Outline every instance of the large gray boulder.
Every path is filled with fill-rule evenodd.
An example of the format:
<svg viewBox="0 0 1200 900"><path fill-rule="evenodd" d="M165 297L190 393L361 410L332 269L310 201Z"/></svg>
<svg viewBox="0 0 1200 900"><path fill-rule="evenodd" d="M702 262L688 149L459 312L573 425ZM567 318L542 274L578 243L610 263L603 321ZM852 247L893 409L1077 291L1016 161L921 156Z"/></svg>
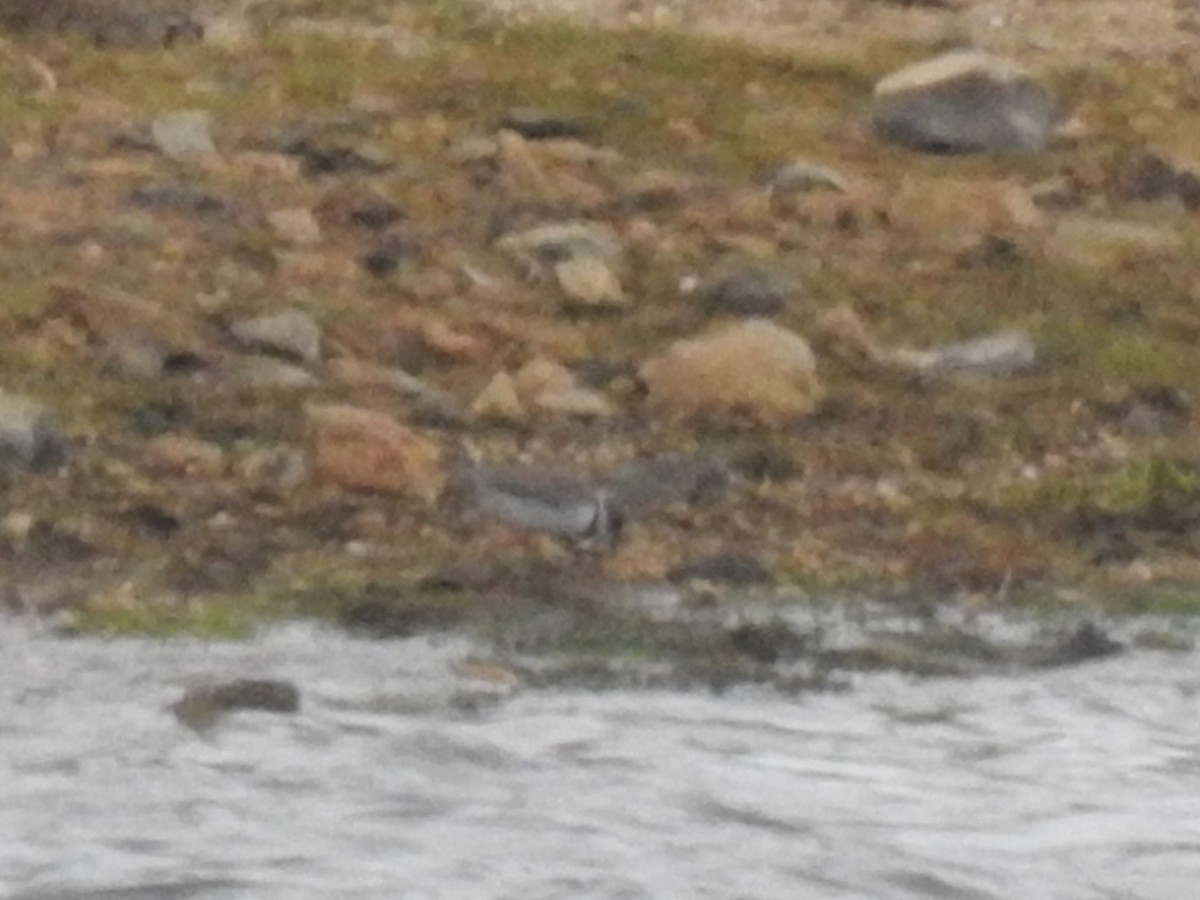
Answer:
<svg viewBox="0 0 1200 900"><path fill-rule="evenodd" d="M921 152L952 154L986 153L1007 154L1033 152L1043 149L1053 136L1062 118L1061 108L1048 91L1015 63L980 52L957 50L899 70L880 81L875 88L874 130L884 139Z"/></svg>

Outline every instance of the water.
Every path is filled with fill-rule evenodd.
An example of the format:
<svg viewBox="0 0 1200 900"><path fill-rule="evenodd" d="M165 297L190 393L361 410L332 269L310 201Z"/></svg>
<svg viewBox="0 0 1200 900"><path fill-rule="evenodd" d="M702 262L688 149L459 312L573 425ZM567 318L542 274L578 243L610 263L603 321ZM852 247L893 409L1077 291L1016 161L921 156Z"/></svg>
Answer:
<svg viewBox="0 0 1200 900"><path fill-rule="evenodd" d="M455 668L473 649L460 640L367 642L311 627L290 626L248 643L64 640L0 619L0 896L23 899L114 898L490 898L515 900L945 898L1177 900L1196 896L1200 875L1200 735L1198 654L1143 651L1079 668L962 680L923 680L887 675L863 677L849 693L788 697L751 687L723 694L650 692L517 692L494 703L461 703L470 686ZM235 676L292 678L302 687L303 711L295 717L240 712L206 734L180 726L167 708L189 684Z"/></svg>

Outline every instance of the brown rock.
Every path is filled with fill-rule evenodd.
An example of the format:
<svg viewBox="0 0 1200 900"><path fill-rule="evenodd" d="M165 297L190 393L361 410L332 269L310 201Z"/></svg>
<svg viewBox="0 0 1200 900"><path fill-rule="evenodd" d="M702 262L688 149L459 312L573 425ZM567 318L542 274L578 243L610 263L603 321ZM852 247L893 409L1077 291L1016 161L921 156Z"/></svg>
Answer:
<svg viewBox="0 0 1200 900"><path fill-rule="evenodd" d="M612 415L615 411L609 401L603 395L580 386L576 381L574 374L560 364L543 358L537 358L529 362L518 371L514 379L515 390L525 409L533 408L544 412L587 417L604 417Z"/></svg>
<svg viewBox="0 0 1200 900"><path fill-rule="evenodd" d="M555 274L560 288L568 301L583 307L609 309L622 308L629 305L629 301L622 289L619 277L605 261L593 256L579 256L558 262L555 266Z"/></svg>
<svg viewBox="0 0 1200 900"><path fill-rule="evenodd" d="M930 178L912 176L905 178L888 206L888 217L897 227L919 233L933 233L958 238L965 234L1003 234L1014 235L1037 230L1045 224L1045 216L1037 207L1029 190L1011 181L978 179Z"/></svg>
<svg viewBox="0 0 1200 900"><path fill-rule="evenodd" d="M544 412L590 419L595 418L606 418L615 415L616 409L608 399L598 392L581 387L572 387L566 389L547 392L537 398L537 407Z"/></svg>
<svg viewBox="0 0 1200 900"><path fill-rule="evenodd" d="M439 446L418 432L404 426L385 414L345 405L314 405L307 408L314 448L313 472L317 478L343 487L368 489L411 495L432 503L444 488L445 477L442 471Z"/></svg>
<svg viewBox="0 0 1200 900"><path fill-rule="evenodd" d="M1168 225L1157 225L1140 222L1078 215L1064 218L1046 241L1045 252L1050 259L1086 268L1112 269L1138 262L1164 258L1183 250L1184 242L1178 231Z"/></svg>
<svg viewBox="0 0 1200 900"><path fill-rule="evenodd" d="M216 476L223 473L225 466L225 455L221 447L205 441L177 435L165 434L148 441L145 447L145 460L156 471L180 475Z"/></svg>
<svg viewBox="0 0 1200 900"><path fill-rule="evenodd" d="M322 237L319 224L310 210L302 207L280 209L270 212L267 217L268 223L277 237L297 247L307 247L319 243Z"/></svg>
<svg viewBox="0 0 1200 900"><path fill-rule="evenodd" d="M505 372L498 372L471 404L469 411L472 415L480 418L511 422L522 422L527 416L527 411L519 396L512 376Z"/></svg>
<svg viewBox="0 0 1200 900"><path fill-rule="evenodd" d="M517 395L526 406L536 405L540 397L553 393L571 390L576 386L573 374L559 363L543 358L535 358L524 365L514 376L514 385Z"/></svg>
<svg viewBox="0 0 1200 900"><path fill-rule="evenodd" d="M679 341L641 367L640 374L647 387L649 404L655 411L673 418L712 415L742 419L761 425L776 424L813 411L821 395L814 356L807 342L799 335L761 319L752 319L702 336Z"/></svg>

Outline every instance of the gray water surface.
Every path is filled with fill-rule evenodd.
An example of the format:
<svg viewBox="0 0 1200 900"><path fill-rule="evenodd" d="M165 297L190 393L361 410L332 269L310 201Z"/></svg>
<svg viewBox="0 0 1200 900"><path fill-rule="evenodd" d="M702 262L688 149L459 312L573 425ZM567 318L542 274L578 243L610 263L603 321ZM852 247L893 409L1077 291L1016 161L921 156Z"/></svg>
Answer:
<svg viewBox="0 0 1200 900"><path fill-rule="evenodd" d="M850 692L789 697L754 687L723 693L517 691L492 703L461 703L475 689L456 670L473 649L464 640L368 642L316 627L288 626L241 644L57 638L23 623L0 620L0 895L20 900L66 898L511 898L515 900L889 898L1186 900L1200 895L1200 654L1143 651L1071 669L954 680L865 675ZM303 692L300 715L237 713L206 734L186 729L167 709L190 684L233 676L293 678Z"/></svg>

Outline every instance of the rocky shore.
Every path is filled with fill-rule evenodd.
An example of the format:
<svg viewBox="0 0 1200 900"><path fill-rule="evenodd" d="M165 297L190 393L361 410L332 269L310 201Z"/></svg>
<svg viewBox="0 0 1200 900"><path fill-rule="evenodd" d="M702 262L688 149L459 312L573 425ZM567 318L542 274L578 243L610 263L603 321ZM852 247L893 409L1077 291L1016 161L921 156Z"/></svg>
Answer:
<svg viewBox="0 0 1200 900"><path fill-rule="evenodd" d="M954 2L901 10L888 3L811 4L807 32L775 28L770 41L715 35L720 5L634 6L596 21L591 7L433 2L110 3L99 0L0 1L5 86L0 164L0 327L0 598L13 609L58 616L73 628L236 634L279 615L322 615L389 633L534 615L559 602L601 623L591 648L630 646L651 614L595 614L624 585L671 582L696 608L826 593L918 596L984 608L1031 602L1086 609L1194 609L1200 574L1196 249L1200 195L1193 32L1183 9L1099 52L1097 33L1121 29L1106 6L1075 53L1062 50L1069 23L1018 43L1002 18L1034 14L1022 4Z"/></svg>

